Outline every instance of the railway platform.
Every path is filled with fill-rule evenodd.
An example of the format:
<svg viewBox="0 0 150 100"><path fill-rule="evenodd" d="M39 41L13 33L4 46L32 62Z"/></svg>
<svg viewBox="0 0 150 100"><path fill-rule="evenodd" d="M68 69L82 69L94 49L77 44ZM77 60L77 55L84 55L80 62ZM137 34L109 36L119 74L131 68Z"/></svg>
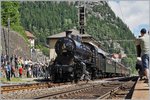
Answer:
<svg viewBox="0 0 150 100"><path fill-rule="evenodd" d="M148 83L145 83L145 80L138 80L135 86L132 97L132 100L150 100L150 90L149 92L150 86L149 88Z"/></svg>

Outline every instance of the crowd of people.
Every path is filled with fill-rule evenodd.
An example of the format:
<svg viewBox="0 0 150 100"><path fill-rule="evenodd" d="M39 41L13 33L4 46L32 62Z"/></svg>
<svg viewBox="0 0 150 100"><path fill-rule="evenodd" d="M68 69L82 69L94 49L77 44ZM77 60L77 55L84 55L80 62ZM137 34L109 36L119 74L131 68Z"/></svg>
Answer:
<svg viewBox="0 0 150 100"><path fill-rule="evenodd" d="M18 77L23 78L21 77L27 78L40 77L44 77L46 71L46 67L48 67L48 64L38 63L39 62L34 62L30 59L25 59L22 57L15 55L13 55L10 57L6 55L3 55L2 53L1 58L1 75L2 77L6 77L8 81L11 81L11 77Z"/></svg>

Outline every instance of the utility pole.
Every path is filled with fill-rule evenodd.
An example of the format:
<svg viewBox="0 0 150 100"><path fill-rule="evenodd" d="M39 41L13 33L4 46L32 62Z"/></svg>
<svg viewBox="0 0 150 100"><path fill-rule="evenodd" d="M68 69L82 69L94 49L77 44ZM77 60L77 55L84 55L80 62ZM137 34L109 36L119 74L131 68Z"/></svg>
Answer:
<svg viewBox="0 0 150 100"><path fill-rule="evenodd" d="M10 50L9 46L10 48L9 41L10 41L9 37L10 25L10 18L8 18L8 46L7 47L8 51L7 55L8 53L7 57L8 55L8 62L10 59L9 60L10 57Z"/></svg>
<svg viewBox="0 0 150 100"><path fill-rule="evenodd" d="M79 19L79 26L80 34L85 34L85 1L79 1L79 11L78 12L79 16L78 21Z"/></svg>

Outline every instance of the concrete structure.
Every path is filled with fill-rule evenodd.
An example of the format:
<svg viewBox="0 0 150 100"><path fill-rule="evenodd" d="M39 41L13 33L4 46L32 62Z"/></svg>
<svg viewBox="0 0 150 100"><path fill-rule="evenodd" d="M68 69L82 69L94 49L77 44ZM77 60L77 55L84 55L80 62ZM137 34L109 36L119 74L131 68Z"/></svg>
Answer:
<svg viewBox="0 0 150 100"><path fill-rule="evenodd" d="M35 42L35 37L31 32L27 31L25 31L25 33L27 37L30 44L29 47L30 47L30 51L31 59L33 60L35 57L35 48L34 50Z"/></svg>
<svg viewBox="0 0 150 100"><path fill-rule="evenodd" d="M33 48L34 48L35 44L35 36L31 33L29 31L25 31L27 37L30 44L30 47Z"/></svg>
<svg viewBox="0 0 150 100"><path fill-rule="evenodd" d="M145 80L138 80L135 86L133 94L131 100L150 100L150 89L149 91L150 88L148 84L150 84L150 83L146 83Z"/></svg>
<svg viewBox="0 0 150 100"><path fill-rule="evenodd" d="M56 57L55 48L55 44L58 39L66 36L66 32L63 32L50 36L47 38L50 50L50 55L49 53L50 57L50 61L51 59ZM78 33L80 32L74 29L72 29L68 30L73 32L70 34L77 35L78 35L82 37L82 41L85 42L91 42L98 46L99 47L100 47L100 43L99 43L93 39L93 37L91 35L87 34L86 33L81 35L81 34Z"/></svg>

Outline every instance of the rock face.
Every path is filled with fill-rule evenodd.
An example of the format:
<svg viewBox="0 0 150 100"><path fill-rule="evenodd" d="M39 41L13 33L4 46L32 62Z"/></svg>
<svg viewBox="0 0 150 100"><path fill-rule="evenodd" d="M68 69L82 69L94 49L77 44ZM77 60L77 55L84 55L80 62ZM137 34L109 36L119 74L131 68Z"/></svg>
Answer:
<svg viewBox="0 0 150 100"><path fill-rule="evenodd" d="M11 56L11 55L15 54L13 55L17 55L25 58L30 58L30 49L28 45L28 44L20 34L16 32L12 31L9 31L9 33L7 28L1 28L1 48L0 46L3 55L7 54Z"/></svg>

